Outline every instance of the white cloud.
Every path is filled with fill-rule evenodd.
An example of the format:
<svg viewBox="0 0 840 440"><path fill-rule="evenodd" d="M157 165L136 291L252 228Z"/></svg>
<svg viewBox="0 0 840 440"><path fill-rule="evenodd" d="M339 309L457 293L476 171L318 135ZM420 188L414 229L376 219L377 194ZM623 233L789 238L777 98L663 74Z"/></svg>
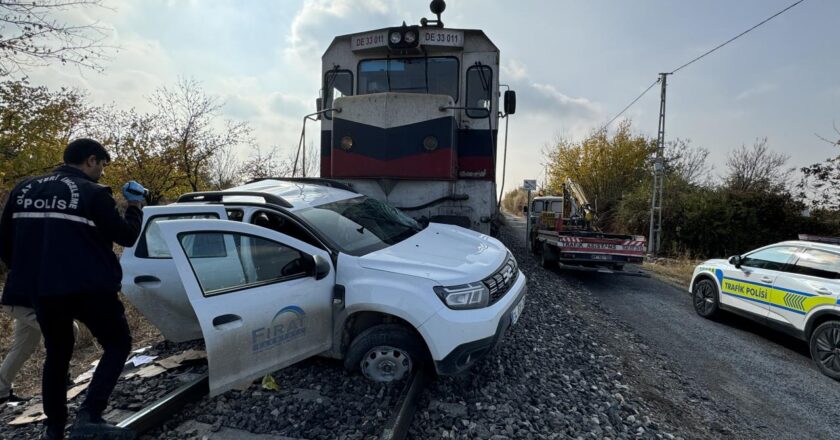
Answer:
<svg viewBox="0 0 840 440"><path fill-rule="evenodd" d="M736 101L740 101L762 95L770 93L775 91L779 88L777 84L766 83L762 83L747 89L743 91L736 96Z"/></svg>
<svg viewBox="0 0 840 440"><path fill-rule="evenodd" d="M501 72L504 78L505 76L510 81L521 81L527 78L527 71L525 67L522 63L515 59L510 59L501 65Z"/></svg>
<svg viewBox="0 0 840 440"><path fill-rule="evenodd" d="M399 11L395 5L390 5L383 0L305 0L303 5L294 18L286 39L287 45L283 52L288 62L303 63L309 66L320 66L320 55L334 36L369 29L385 27L399 23Z"/></svg>
<svg viewBox="0 0 840 440"><path fill-rule="evenodd" d="M587 98L570 96L562 92L554 85L535 81L529 74L526 66L517 60L511 59L501 66L502 82L507 82L513 90L517 92L518 107L537 117L543 116L554 117L561 117L567 120L572 119L596 125L599 120L603 119L604 113L601 107Z"/></svg>

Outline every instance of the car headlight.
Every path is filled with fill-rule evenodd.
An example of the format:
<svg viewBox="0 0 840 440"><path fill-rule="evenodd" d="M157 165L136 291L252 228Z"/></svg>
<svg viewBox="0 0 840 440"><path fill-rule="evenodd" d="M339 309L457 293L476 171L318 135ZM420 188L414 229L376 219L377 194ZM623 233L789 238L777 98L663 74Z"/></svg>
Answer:
<svg viewBox="0 0 840 440"><path fill-rule="evenodd" d="M340 146L343 150L348 151L353 147L353 141L352 137L348 136L345 136L341 138L340 142Z"/></svg>
<svg viewBox="0 0 840 440"><path fill-rule="evenodd" d="M402 35L398 32L395 31L390 33L389 39L392 44L397 44L401 42L402 40Z"/></svg>
<svg viewBox="0 0 840 440"><path fill-rule="evenodd" d="M404 38L405 42L409 44L413 44L416 40L416 34L412 31L408 31L407 33L406 31Z"/></svg>
<svg viewBox="0 0 840 440"><path fill-rule="evenodd" d="M440 286L434 287L434 291L449 308L456 309L472 309L486 307L489 303L489 291L483 283L478 282L468 284L448 287Z"/></svg>

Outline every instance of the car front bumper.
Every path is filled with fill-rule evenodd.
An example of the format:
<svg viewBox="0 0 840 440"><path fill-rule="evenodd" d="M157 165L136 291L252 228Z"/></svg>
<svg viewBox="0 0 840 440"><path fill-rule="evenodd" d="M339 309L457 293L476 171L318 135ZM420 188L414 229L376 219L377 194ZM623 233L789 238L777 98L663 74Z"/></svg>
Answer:
<svg viewBox="0 0 840 440"><path fill-rule="evenodd" d="M441 314L431 319L422 326L429 330L431 325L437 327L436 331L448 334L445 339L449 344L446 354L442 356L433 356L437 373L441 375L452 375L460 373L468 369L478 360L492 352L494 348L502 342L506 333L512 324L512 314L519 304L524 302L527 291L526 277L521 274L517 282L506 295L504 304L497 303L490 307L473 311L485 311L499 305L492 318L481 321L454 323L450 322L445 324L436 321L440 320ZM466 335L475 334L481 332L485 333L476 338L470 338ZM463 311L446 310L466 316Z"/></svg>

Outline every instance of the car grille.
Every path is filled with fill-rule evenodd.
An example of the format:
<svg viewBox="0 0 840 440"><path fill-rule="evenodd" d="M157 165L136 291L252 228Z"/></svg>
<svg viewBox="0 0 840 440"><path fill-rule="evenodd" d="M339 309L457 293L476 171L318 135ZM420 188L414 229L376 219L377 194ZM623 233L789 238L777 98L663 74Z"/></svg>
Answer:
<svg viewBox="0 0 840 440"><path fill-rule="evenodd" d="M499 269L490 276L482 281L488 289L490 294L490 306L498 301L508 292L515 282L518 277L518 266L516 261L510 253L506 260Z"/></svg>

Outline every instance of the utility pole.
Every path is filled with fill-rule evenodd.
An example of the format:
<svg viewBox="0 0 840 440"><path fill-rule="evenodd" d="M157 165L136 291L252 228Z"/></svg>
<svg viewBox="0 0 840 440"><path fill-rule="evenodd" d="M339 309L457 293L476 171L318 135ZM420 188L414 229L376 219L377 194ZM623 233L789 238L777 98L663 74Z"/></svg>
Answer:
<svg viewBox="0 0 840 440"><path fill-rule="evenodd" d="M661 93L660 112L658 124L658 131L656 157L654 163L654 174L651 207L650 229L649 233L648 252L649 256L655 256L660 249L662 225L662 209L664 178L664 142L665 124L666 92L667 76L672 73L660 73Z"/></svg>

